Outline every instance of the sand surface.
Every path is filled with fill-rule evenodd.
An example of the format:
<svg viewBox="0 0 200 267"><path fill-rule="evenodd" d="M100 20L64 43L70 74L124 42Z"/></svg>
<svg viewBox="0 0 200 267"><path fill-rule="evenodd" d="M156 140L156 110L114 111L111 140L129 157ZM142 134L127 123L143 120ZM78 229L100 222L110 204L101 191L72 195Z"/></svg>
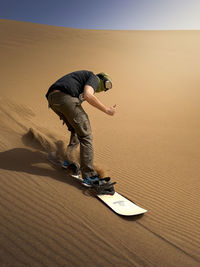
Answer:
<svg viewBox="0 0 200 267"><path fill-rule="evenodd" d="M200 72L199 68L200 56L200 31L109 31L81 30L4 20L0 20L0 71L1 75L0 114L0 197L1 218L0 257L1 266L168 266L199 266L200 260L200 104ZM126 218L118 216L87 192L75 181L66 176L62 170L55 169L47 162L46 157L48 151L64 148L69 140L69 133L52 111L48 109L46 100L44 96L49 86L57 79L69 72L88 68L96 73L102 71L108 72L113 78L114 87L112 91L97 95L105 105L117 104L117 114L112 118L86 104L82 104L89 115L93 130L95 153L95 163L98 169L116 181L116 190L149 211L144 216Z"/></svg>

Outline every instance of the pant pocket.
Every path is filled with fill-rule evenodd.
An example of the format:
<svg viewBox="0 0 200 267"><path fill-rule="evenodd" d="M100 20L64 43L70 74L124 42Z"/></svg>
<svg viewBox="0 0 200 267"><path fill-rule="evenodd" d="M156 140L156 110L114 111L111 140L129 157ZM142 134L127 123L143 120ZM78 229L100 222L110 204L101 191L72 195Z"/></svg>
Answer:
<svg viewBox="0 0 200 267"><path fill-rule="evenodd" d="M78 111L73 119L75 125L75 129L77 133L80 137L84 136L91 135L91 128L88 116L85 112L78 109Z"/></svg>

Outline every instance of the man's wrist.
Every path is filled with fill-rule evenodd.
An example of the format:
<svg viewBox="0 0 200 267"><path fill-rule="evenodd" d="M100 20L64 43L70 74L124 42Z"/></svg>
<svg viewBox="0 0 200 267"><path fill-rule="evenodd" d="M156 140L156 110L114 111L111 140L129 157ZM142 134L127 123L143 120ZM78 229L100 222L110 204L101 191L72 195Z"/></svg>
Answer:
<svg viewBox="0 0 200 267"><path fill-rule="evenodd" d="M106 106L105 109L105 111L103 111L107 114L109 114L109 110Z"/></svg>

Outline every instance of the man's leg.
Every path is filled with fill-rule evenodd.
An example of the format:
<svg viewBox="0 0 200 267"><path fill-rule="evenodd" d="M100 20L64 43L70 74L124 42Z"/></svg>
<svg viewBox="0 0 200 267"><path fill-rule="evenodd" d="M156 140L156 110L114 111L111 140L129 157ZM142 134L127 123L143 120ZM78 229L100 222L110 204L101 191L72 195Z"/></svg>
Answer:
<svg viewBox="0 0 200 267"><path fill-rule="evenodd" d="M63 124L67 124L66 125L71 134L70 136L70 140L68 145L67 148L67 160L74 160L72 159L73 155L72 154L74 150L78 147L79 143L79 140L75 131L75 130L64 115L65 114L59 113L57 111L57 113L59 116L62 121L63 119Z"/></svg>
<svg viewBox="0 0 200 267"><path fill-rule="evenodd" d="M76 133L71 131L71 134L69 143L67 147L67 159L70 160L70 159L73 160L73 151L77 148L79 144L79 140Z"/></svg>
<svg viewBox="0 0 200 267"><path fill-rule="evenodd" d="M49 101L49 106L59 117L63 122L64 125L65 123L67 127L71 134L69 143L67 147L67 151L65 150L62 142L57 142L58 150L59 155L56 156L61 156L62 161L63 160L67 160L71 161L72 160L72 156L73 150L77 148L79 144L79 141L74 129L73 128L69 123L62 113L60 112L58 107L60 106L59 101L56 96L56 98L49 95L48 103ZM54 100L56 100L57 98L57 101Z"/></svg>
<svg viewBox="0 0 200 267"><path fill-rule="evenodd" d="M83 178L89 176L93 176L98 175L94 169L93 164L93 144L92 133L89 120L87 115L80 104L79 99L70 96L63 93L56 93L49 96L49 103L51 108L55 111L62 113L73 128L77 135L77 137L80 142L80 160L81 170Z"/></svg>

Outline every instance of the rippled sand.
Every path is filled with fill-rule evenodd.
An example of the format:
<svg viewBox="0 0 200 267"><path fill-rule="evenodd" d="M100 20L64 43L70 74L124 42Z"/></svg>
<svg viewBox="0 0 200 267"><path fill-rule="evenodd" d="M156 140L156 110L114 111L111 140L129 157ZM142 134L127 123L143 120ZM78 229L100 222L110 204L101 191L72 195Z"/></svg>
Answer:
<svg viewBox="0 0 200 267"><path fill-rule="evenodd" d="M0 261L2 266L165 266L199 266L200 256L200 208L200 182L199 178L200 168L200 119L199 91L200 79L199 71L200 53L200 31L107 31L81 30L5 20L0 20L0 71L1 75L0 116L0 196L1 220ZM143 217L119 217L61 170L53 168L46 160L47 152L57 150L64 154L69 137L67 130L48 107L44 96L48 88L55 80L69 72L81 69L92 70L96 73L102 71L108 72L113 78L114 90L97 95L105 105L117 104L117 114L112 118L84 103L83 105L89 115L93 130L95 153L95 166L102 175L109 175L117 183L115 189L149 211ZM78 162L78 152L75 156Z"/></svg>

